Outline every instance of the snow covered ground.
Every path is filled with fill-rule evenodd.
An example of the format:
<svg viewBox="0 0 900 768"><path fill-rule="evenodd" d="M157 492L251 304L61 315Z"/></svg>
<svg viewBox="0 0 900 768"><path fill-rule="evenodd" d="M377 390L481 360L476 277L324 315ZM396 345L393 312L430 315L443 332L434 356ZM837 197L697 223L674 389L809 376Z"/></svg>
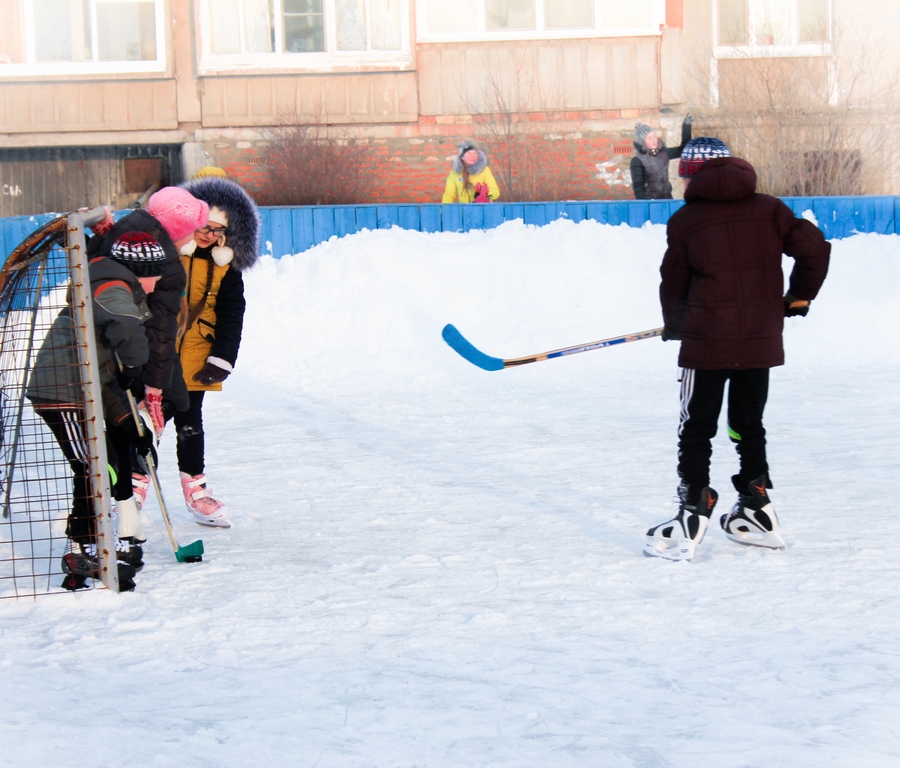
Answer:
<svg viewBox="0 0 900 768"><path fill-rule="evenodd" d="M809 317L786 324L787 366L774 370L767 418L774 491L787 548L780 552L741 548L712 527L692 563L673 563L641 556L644 530L670 516L676 483L677 344L652 340L489 374L463 361L440 340L441 326L451 321L488 355L515 357L661 325L656 297L664 227L636 229L560 221L540 229L513 222L486 232L430 234L395 230L361 233L262 265L247 277L248 311L242 356L223 393L207 398L208 471L215 490L231 505L232 530L200 530L179 504L171 434L163 440L162 479L182 540L201 534L207 551L202 565L176 564L154 504L147 509L146 565L134 594L88 593L0 603L0 766L181 766L739 768L762 766L895 768L900 762L900 567L898 554L900 237L863 235L835 242L831 274ZM716 440L712 480L727 508L736 457L722 430Z"/></svg>

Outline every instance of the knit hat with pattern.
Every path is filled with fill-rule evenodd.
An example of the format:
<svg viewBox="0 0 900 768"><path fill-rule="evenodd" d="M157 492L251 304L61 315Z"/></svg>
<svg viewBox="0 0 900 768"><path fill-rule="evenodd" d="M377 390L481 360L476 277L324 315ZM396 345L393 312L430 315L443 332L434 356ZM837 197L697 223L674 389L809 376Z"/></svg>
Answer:
<svg viewBox="0 0 900 768"><path fill-rule="evenodd" d="M697 137L688 142L683 148L679 165L678 173L681 178L689 178L694 176L708 160L725 157L731 157L730 151L726 144L719 139L710 137Z"/></svg>
<svg viewBox="0 0 900 768"><path fill-rule="evenodd" d="M639 122L635 124L634 136L635 134L635 139L638 143L643 145L646 138L650 133L654 133L654 130L648 125Z"/></svg>
<svg viewBox="0 0 900 768"><path fill-rule="evenodd" d="M166 255L162 247L156 239L148 233L139 231L130 231L122 234L119 238L115 240L110 249L109 258L123 265L138 277L154 277L163 275L166 271L167 261Z"/></svg>

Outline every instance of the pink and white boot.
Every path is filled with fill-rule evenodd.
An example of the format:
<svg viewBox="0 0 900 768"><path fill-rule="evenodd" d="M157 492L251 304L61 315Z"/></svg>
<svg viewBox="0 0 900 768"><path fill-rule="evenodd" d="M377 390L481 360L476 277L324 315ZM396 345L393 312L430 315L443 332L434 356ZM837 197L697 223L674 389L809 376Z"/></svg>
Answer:
<svg viewBox="0 0 900 768"><path fill-rule="evenodd" d="M203 474L192 476L181 471L180 476L186 505L198 524L213 527L231 528L231 522L227 519L225 505L212 496L212 491L207 486L207 477Z"/></svg>

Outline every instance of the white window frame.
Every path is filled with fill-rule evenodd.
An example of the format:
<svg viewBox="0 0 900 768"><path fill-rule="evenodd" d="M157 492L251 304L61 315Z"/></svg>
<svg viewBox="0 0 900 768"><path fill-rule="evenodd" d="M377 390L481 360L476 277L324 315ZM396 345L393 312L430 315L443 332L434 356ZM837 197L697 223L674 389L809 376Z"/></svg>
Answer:
<svg viewBox="0 0 900 768"><path fill-rule="evenodd" d="M829 41L815 43L797 43L798 32L797 1L791 0L790 11L791 35L792 43L777 45L766 45L757 43L758 29L755 16L751 12L749 22L749 44L729 45L720 45L718 39L718 0L712 0L712 33L714 42L714 59L749 58L808 57L826 57L832 55L831 35L833 31L834 15L833 0L827 0ZM752 7L757 0L748 0L748 4Z"/></svg>
<svg viewBox="0 0 900 768"><path fill-rule="evenodd" d="M157 59L150 61L99 61L99 43L96 31L99 5L101 14L103 5L115 4L118 0L86 0L90 5L93 28L91 32L91 61L69 62L62 61L46 62L36 61L35 36L40 34L40 20L35 19L33 0L23 0L23 35L25 63L5 63L0 66L0 75L12 77L148 73L157 73L166 71L166 29L165 0L148 0L154 3Z"/></svg>
<svg viewBox="0 0 900 768"><path fill-rule="evenodd" d="M210 0L200 0L199 6L200 56L197 72L201 75L229 74L252 72L259 73L289 71L358 71L362 68L366 70L396 70L408 67L412 60L410 40L409 3L413 0L400 0L400 49L393 51L338 51L335 6L335 0L324 0L324 27L326 52L286 52L278 50L272 53L250 53L216 54L211 51L210 12ZM275 33L276 49L283 45L282 12L282 0L275 0ZM372 16L367 12L366 18L368 40ZM240 32L243 38L244 30L242 24Z"/></svg>
<svg viewBox="0 0 900 768"><path fill-rule="evenodd" d="M477 31L446 33L432 33L428 31L427 20L427 6L424 0L416 0L417 34L417 42L457 42L562 39L616 37L659 36L665 23L665 0L652 0L652 20L650 26L635 28L597 28L598 20L601 20L601 0L594 0L593 27L544 29L544 0L535 0L535 30L509 29L486 29L485 0L476 0Z"/></svg>

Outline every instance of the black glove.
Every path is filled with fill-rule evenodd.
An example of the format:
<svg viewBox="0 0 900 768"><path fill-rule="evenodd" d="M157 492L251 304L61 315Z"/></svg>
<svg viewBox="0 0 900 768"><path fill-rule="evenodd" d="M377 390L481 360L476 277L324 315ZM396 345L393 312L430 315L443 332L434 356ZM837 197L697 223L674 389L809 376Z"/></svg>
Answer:
<svg viewBox="0 0 900 768"><path fill-rule="evenodd" d="M193 380L198 382L206 386L222 382L229 376L230 372L223 369L210 362L206 362L202 369L193 376Z"/></svg>
<svg viewBox="0 0 900 768"><path fill-rule="evenodd" d="M682 332L667 328L664 328L661 337L662 341L677 340L681 341L682 337L681 333Z"/></svg>
<svg viewBox="0 0 900 768"><path fill-rule="evenodd" d="M116 424L131 445L134 447L138 454L144 456L153 450L153 435L150 429L143 425L143 429L139 430L132 414L130 413L120 419Z"/></svg>
<svg viewBox="0 0 900 768"><path fill-rule="evenodd" d="M142 366L123 366L121 370L116 372L116 380L122 390L131 391L140 383L142 372Z"/></svg>
<svg viewBox="0 0 900 768"><path fill-rule="evenodd" d="M784 307L785 317L789 317L800 316L805 317L809 310L809 302L798 299L789 293L784 296Z"/></svg>
<svg viewBox="0 0 900 768"><path fill-rule="evenodd" d="M694 122L694 118L691 114L687 114L685 118L684 117L683 125L685 125L692 126Z"/></svg>

